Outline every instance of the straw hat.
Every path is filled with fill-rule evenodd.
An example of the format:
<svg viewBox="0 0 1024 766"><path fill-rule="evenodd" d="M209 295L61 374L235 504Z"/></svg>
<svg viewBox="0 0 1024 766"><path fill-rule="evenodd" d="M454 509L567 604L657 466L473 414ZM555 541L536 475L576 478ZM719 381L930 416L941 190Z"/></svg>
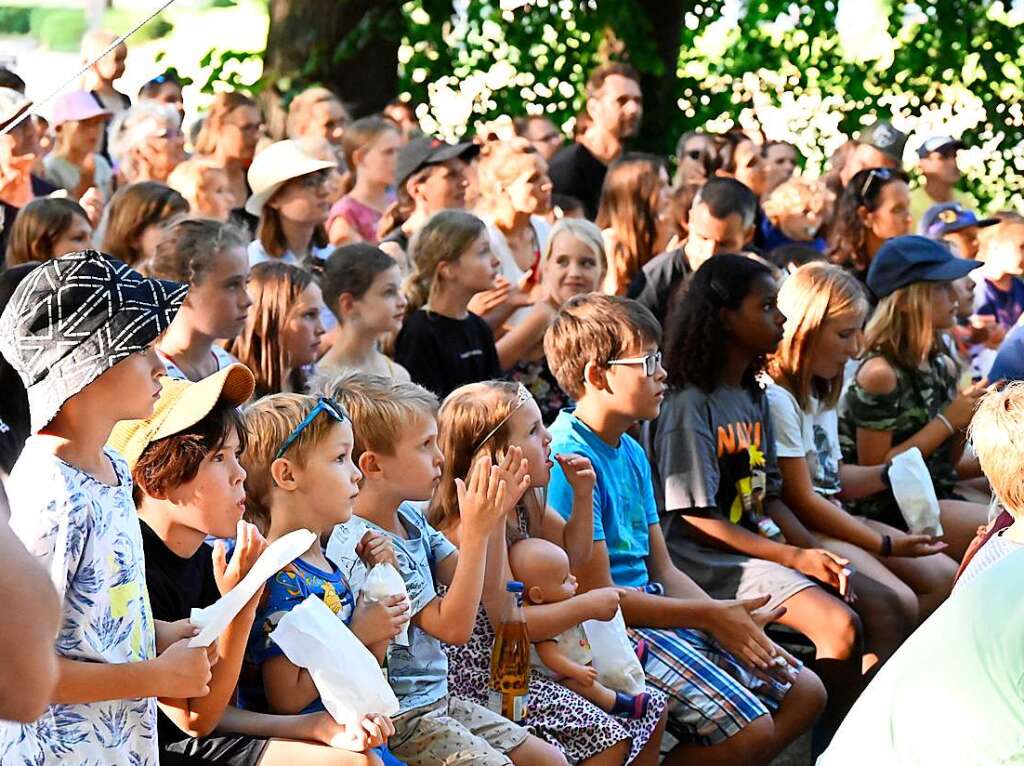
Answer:
<svg viewBox="0 0 1024 766"><path fill-rule="evenodd" d="M160 439L182 432L198 423L211 412L222 398L235 407L242 405L252 396L255 385L254 376L246 366L236 362L198 382L161 377L162 390L151 417L143 420L120 421L114 428L107 443L124 457L130 468L134 469L136 462L149 444Z"/></svg>
<svg viewBox="0 0 1024 766"><path fill-rule="evenodd" d="M283 140L271 144L257 154L249 168L247 176L252 193L245 205L245 210L255 216L259 216L266 202L288 181L321 170L337 168L335 163L314 158L302 150L298 142L291 140Z"/></svg>

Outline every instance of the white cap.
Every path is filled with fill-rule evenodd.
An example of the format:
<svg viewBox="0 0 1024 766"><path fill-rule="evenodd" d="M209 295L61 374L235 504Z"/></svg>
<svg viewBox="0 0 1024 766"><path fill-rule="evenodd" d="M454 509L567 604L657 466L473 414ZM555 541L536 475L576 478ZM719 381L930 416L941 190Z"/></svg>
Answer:
<svg viewBox="0 0 1024 766"><path fill-rule="evenodd" d="M247 176L252 193L245 205L245 211L259 217L266 202L288 181L315 172L338 167L335 163L314 158L302 150L299 144L293 140L283 140L271 144L257 154L249 168Z"/></svg>

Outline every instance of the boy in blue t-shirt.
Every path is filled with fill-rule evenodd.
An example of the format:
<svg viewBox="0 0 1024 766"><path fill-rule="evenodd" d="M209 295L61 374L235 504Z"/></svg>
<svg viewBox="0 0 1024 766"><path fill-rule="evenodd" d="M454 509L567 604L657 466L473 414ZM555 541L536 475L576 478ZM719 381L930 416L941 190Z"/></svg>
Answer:
<svg viewBox="0 0 1024 766"><path fill-rule="evenodd" d="M650 683L671 696L670 714L690 735L672 753L673 762L695 762L713 756L725 762L766 763L812 725L823 708L826 695L819 679L764 635L763 626L779 614L758 612L768 600L714 601L671 562L658 520L649 464L641 446L626 432L636 421L656 418L666 386L659 347L661 328L651 312L636 301L590 293L566 302L545 335L545 353L559 383L578 405L561 412L552 426L552 453L574 452L590 459L598 476L594 494L594 553L588 568L576 573L582 591L609 586L626 587L621 599L622 612L636 639L644 638L652 649L645 669ZM572 488L556 463L549 486L548 503L567 519L572 509Z"/></svg>
<svg viewBox="0 0 1024 766"><path fill-rule="evenodd" d="M488 458L476 463L460 489L459 503L461 514L459 549L429 525L412 503L429 500L440 477L444 459L437 443L437 398L423 387L363 373L351 373L329 384L327 393L342 403L353 419L357 438L353 452L364 478L351 521L336 526L328 544L328 555L349 571L354 583L365 578L365 565L386 559L399 570L409 595L412 615L408 647L393 641L388 646L388 678L401 706L390 743L391 751L410 766L460 765L503 766L510 764L566 764L560 750L528 733L526 729L471 701L449 695L448 660L441 643L462 644L470 639L482 595L488 545L505 533L504 519L526 486L506 487L505 477L512 462L511 451L503 466L492 466ZM382 549L376 539L382 535L391 541L394 550ZM438 583L448 588L443 598L436 593Z"/></svg>

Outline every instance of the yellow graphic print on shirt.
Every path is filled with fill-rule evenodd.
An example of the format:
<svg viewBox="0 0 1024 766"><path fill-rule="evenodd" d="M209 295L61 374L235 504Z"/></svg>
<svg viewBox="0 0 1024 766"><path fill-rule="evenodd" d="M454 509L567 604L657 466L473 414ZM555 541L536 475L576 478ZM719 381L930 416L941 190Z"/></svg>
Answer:
<svg viewBox="0 0 1024 766"><path fill-rule="evenodd" d="M750 471L748 475L737 480L735 485L736 495L730 509L730 522L739 523L745 513L755 521L763 516L763 503L766 486L765 456L759 448L759 444L749 443L746 449L748 457Z"/></svg>

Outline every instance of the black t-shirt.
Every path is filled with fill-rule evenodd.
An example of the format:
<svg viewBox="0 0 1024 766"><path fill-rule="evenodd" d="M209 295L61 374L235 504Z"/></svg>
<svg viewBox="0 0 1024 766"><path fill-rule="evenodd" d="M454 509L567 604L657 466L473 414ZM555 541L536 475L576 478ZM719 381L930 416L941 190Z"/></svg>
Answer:
<svg viewBox="0 0 1024 766"><path fill-rule="evenodd" d="M552 159L549 168L549 173L555 193L569 195L579 200L584 206L587 218L592 221L596 219L603 184L608 167L598 159L583 144L573 143L559 151Z"/></svg>
<svg viewBox="0 0 1024 766"><path fill-rule="evenodd" d="M188 618L192 608L205 608L221 598L213 573L212 548L204 543L191 558L183 558L172 552L158 536L144 521L140 521L145 555L147 585L154 619L171 622ZM182 732L161 710L158 714L158 741L162 749L172 743L188 739L189 735Z"/></svg>
<svg viewBox="0 0 1024 766"><path fill-rule="evenodd" d="M648 308L664 327L667 317L670 301L676 285L691 272L683 250L679 248L656 256L643 266L634 278L627 291L628 297L636 300Z"/></svg>
<svg viewBox="0 0 1024 766"><path fill-rule="evenodd" d="M464 384L502 378L502 373L491 328L483 319L470 312L465 319L456 319L419 309L407 318L396 339L395 360L406 368L413 380L442 398L456 388Z"/></svg>

